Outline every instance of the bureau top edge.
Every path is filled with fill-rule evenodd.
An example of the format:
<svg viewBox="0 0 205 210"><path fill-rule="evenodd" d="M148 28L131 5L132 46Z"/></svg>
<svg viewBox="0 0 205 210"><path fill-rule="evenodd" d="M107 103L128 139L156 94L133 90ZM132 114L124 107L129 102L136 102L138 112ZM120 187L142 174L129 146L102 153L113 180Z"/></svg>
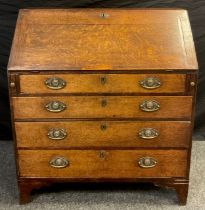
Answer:
<svg viewBox="0 0 205 210"><path fill-rule="evenodd" d="M9 66L8 65L7 71L13 73L43 73L41 74L48 73L79 73L85 73L94 74L99 73L118 74L134 74L159 73L163 73L167 74L167 73L171 74L170 73L176 74L175 73L183 74L190 73L198 73L198 70L200 70L196 68L190 69L147 69L125 69L121 68L109 69L93 69L95 68L89 69L69 68L70 69L64 68L59 69L57 68L44 69L42 68L34 68L26 69L15 67L17 68L9 68Z"/></svg>

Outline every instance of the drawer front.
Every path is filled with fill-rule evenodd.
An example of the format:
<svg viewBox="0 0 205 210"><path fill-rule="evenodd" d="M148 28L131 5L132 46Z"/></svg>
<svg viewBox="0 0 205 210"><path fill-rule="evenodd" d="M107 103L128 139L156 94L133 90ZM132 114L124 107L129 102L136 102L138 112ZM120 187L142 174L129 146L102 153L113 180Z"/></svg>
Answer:
<svg viewBox="0 0 205 210"><path fill-rule="evenodd" d="M140 122L118 121L71 121L69 122L17 122L15 123L17 146L21 148L65 148L79 148L114 147L120 148L137 147L188 147L191 128L191 123L187 121L169 122L158 121L148 122Z"/></svg>
<svg viewBox="0 0 205 210"><path fill-rule="evenodd" d="M151 177L186 177L187 157L187 150L139 150L141 151L132 150L66 150L18 150L19 158L20 177L57 177L80 178L131 178L144 177L142 178Z"/></svg>
<svg viewBox="0 0 205 210"><path fill-rule="evenodd" d="M103 97L91 96L82 96L62 97L58 97L13 97L14 115L14 119L31 118L99 118L141 118L145 119L156 118L176 118L178 119L183 118L190 119L191 115L192 107L192 96L149 96L145 97L125 96L107 96Z"/></svg>
<svg viewBox="0 0 205 210"><path fill-rule="evenodd" d="M56 75L20 75L20 93L30 94L61 93L164 93L162 92L171 93L185 93L185 85L186 75L182 74L118 74L58 74Z"/></svg>

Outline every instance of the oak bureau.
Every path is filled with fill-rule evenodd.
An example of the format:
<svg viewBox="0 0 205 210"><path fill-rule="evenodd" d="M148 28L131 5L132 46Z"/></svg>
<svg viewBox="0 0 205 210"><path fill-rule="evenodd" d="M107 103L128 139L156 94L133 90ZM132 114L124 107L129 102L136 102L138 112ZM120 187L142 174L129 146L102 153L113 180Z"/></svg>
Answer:
<svg viewBox="0 0 205 210"><path fill-rule="evenodd" d="M12 119L16 156L17 174L20 193L20 203L29 202L31 190L59 182L115 182L150 182L158 186L173 188L177 192L181 205L186 204L188 191L192 132L194 116L194 108L198 66L187 11L179 9L24 9L20 9L8 67L8 71Z"/></svg>

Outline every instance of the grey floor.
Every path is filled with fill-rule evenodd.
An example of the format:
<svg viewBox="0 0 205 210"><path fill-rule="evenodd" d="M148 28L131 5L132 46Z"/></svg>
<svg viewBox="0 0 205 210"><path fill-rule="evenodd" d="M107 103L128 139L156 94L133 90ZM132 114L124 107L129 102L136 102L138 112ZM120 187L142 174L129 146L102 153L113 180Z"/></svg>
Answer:
<svg viewBox="0 0 205 210"><path fill-rule="evenodd" d="M127 185L116 185L107 184L95 185L91 184L87 185L78 185L56 186L35 192L32 196L33 200L30 204L22 205L18 205L18 191L16 183L13 149L12 142L8 142L0 141L0 210L16 210L20 209L25 210L39 210L43 209L54 210L109 210L135 210L159 210L163 209L170 210L180 209L197 210L205 210L205 142L199 141L194 141L193 146L191 170L190 184L188 200L187 206L178 206L176 194L174 190L170 190L162 189L148 185L131 184Z"/></svg>

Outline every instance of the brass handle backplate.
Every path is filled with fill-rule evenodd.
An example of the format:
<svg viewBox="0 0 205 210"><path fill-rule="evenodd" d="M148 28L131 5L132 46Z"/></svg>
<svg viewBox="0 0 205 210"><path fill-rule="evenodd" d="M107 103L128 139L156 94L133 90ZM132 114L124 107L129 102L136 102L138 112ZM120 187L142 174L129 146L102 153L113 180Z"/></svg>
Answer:
<svg viewBox="0 0 205 210"><path fill-rule="evenodd" d="M151 139L155 138L159 135L158 131L152 128L144 128L140 130L138 134L140 138L145 139Z"/></svg>
<svg viewBox="0 0 205 210"><path fill-rule="evenodd" d="M57 157L53 157L49 162L49 165L54 168L64 168L68 166L69 166L69 161L63 157L59 156L55 156Z"/></svg>
<svg viewBox="0 0 205 210"><path fill-rule="evenodd" d="M157 162L156 160L151 157L143 157L139 159L138 162L139 166L143 168L151 168L156 166Z"/></svg>
<svg viewBox="0 0 205 210"><path fill-rule="evenodd" d="M157 111L160 107L160 106L159 102L158 102L154 100L150 100L146 101L143 101L140 105L140 109L146 112L150 112Z"/></svg>
<svg viewBox="0 0 205 210"><path fill-rule="evenodd" d="M139 82L139 83L141 86L142 87L146 89L155 89L161 86L161 82L158 78L152 77L148 77L146 78Z"/></svg>
<svg viewBox="0 0 205 210"><path fill-rule="evenodd" d="M62 140L67 136L67 132L63 129L55 128L53 128L49 130L47 135L49 136L47 137L53 140Z"/></svg>
<svg viewBox="0 0 205 210"><path fill-rule="evenodd" d="M53 102L49 102L48 105L47 103L45 107L47 111L52 112L60 112L66 109L66 105L64 103L57 101L51 101Z"/></svg>
<svg viewBox="0 0 205 210"><path fill-rule="evenodd" d="M48 78L45 82L45 84L48 88L56 90L64 88L66 86L66 82L62 79L60 78L54 77L52 78Z"/></svg>

